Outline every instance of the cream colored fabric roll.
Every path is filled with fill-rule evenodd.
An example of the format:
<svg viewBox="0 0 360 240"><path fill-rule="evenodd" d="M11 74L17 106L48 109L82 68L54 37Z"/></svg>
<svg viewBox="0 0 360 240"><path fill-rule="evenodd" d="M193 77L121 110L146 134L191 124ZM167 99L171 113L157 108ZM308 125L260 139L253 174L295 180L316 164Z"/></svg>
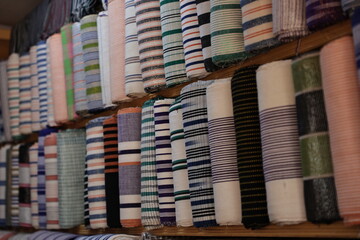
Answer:
<svg viewBox="0 0 360 240"><path fill-rule="evenodd" d="M31 133L32 128L31 115L31 80L30 61L30 57L29 53L25 53L20 56L19 82L20 90L20 99L19 103L20 113L20 133L23 134L27 134Z"/></svg>
<svg viewBox="0 0 360 240"><path fill-rule="evenodd" d="M55 121L54 114L54 109L53 82L51 70L50 48L50 38L48 38L46 42L47 48L47 102L48 106L47 115L47 125L52 127L57 125Z"/></svg>
<svg viewBox="0 0 360 240"><path fill-rule="evenodd" d="M32 130L33 132L41 130L40 121L40 111L39 92L39 88L37 62L37 46L35 45L30 48L30 60L31 80L31 112L32 126Z"/></svg>

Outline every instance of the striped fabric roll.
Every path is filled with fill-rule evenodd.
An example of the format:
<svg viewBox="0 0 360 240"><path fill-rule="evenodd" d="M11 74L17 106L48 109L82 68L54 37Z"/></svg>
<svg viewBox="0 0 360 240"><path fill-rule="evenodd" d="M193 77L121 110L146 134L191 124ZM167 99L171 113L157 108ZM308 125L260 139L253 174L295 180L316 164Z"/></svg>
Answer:
<svg viewBox="0 0 360 240"><path fill-rule="evenodd" d="M358 9L355 9L354 13L351 18L352 20L352 28L353 36L355 51L356 61L358 77L360 80L360 8L356 8Z"/></svg>
<svg viewBox="0 0 360 240"><path fill-rule="evenodd" d="M239 1L235 0L211 0L211 14L210 18L211 32L211 37L212 59L215 64L221 67L225 67L229 65L243 60L247 58L244 47L244 40L242 22L242 17L240 5Z"/></svg>
<svg viewBox="0 0 360 240"><path fill-rule="evenodd" d="M30 240L71 240L76 238L77 236L77 235L69 233L57 232L47 231L41 230L43 231L38 231L32 234L27 238Z"/></svg>
<svg viewBox="0 0 360 240"><path fill-rule="evenodd" d="M0 100L0 142L1 142L5 141L4 124L4 117L2 113L3 105L2 107L1 98ZM0 81L4 81L5 80L7 81L7 79L6 79L2 80L3 76L2 77L3 73L2 69L3 67L3 63L5 63L5 61L0 61ZM1 90L4 91L4 90L0 88L0 96L2 95ZM5 94L7 95L7 91ZM4 89L7 89L7 85L6 88ZM7 107L8 109L8 106Z"/></svg>
<svg viewBox="0 0 360 240"><path fill-rule="evenodd" d="M352 225L360 225L360 201L353 201L360 196L360 190L359 186L360 180L360 162L358 161L360 154L360 150L358 144L360 137L360 125L358 120L360 116L360 108L359 81L356 71L356 67L354 63L355 59L353 40L350 36L346 36L331 42L323 47L320 52L320 61L323 84L325 104L328 121L331 151L333 165L339 210L341 216L344 220L345 224Z"/></svg>
<svg viewBox="0 0 360 240"><path fill-rule="evenodd" d="M161 25L163 46L164 58L164 62L166 83L167 87L171 87L178 84L188 81L186 74L185 67L184 51L182 38L180 10L180 5L179 1L174 1L160 0L160 5Z"/></svg>
<svg viewBox="0 0 360 240"><path fill-rule="evenodd" d="M256 79L256 69L259 67L255 65L245 68L236 71L232 79L232 92L236 133L238 167L240 182L242 213L242 223L247 228L255 229L260 228L269 224L268 212L266 198L266 192L263 168L260 128Z"/></svg>
<svg viewBox="0 0 360 240"><path fill-rule="evenodd" d="M124 227L136 227L141 226L141 150L141 108L126 108L118 111L117 118L118 130L119 172L119 182L120 204L120 215L121 225Z"/></svg>
<svg viewBox="0 0 360 240"><path fill-rule="evenodd" d="M244 34L244 39L245 51L250 52L255 51L274 46L278 44L278 41L275 37L273 33L273 27L272 4L272 0L241 0L242 21Z"/></svg>
<svg viewBox="0 0 360 240"><path fill-rule="evenodd" d="M84 216L84 223L85 227L90 228L90 212L89 207L88 190L88 169L87 162L85 159L84 181Z"/></svg>
<svg viewBox="0 0 360 240"><path fill-rule="evenodd" d="M341 0L306 0L306 19L307 25L310 31L315 31L326 27L332 25L345 19L341 6Z"/></svg>
<svg viewBox="0 0 360 240"><path fill-rule="evenodd" d="M64 66L64 60L62 46L62 41L61 34L57 33L49 37L48 44L49 42L49 56L51 64L50 65L51 78L52 88L53 104L54 108L54 118L56 123L59 124L67 122L69 118L68 110L66 82Z"/></svg>
<svg viewBox="0 0 360 240"><path fill-rule="evenodd" d="M204 58L202 50L202 45L200 36L199 23L197 15L196 2L195 0L180 0L180 9L181 17L182 33L184 49L185 65L186 71L188 78L202 78L207 76L208 74L205 68L204 62Z"/></svg>
<svg viewBox="0 0 360 240"><path fill-rule="evenodd" d="M46 42L47 48L46 47L47 51L47 102L48 106L47 111L47 126L49 126L53 127L57 125L55 121L54 112L54 102L53 91L54 93L53 87L53 83L51 67L52 66L51 62L50 51L50 38L48 38Z"/></svg>
<svg viewBox="0 0 360 240"><path fill-rule="evenodd" d="M177 226L186 227L193 225L189 186L187 163L185 144L183 125L182 108L181 101L181 97L177 97L174 103L170 106L169 113L170 133L172 153L172 165L173 177L174 191L176 214L176 222Z"/></svg>
<svg viewBox="0 0 360 240"><path fill-rule="evenodd" d="M106 203L107 221L107 225L112 228L116 228L120 227L119 194L119 184L118 161L118 138L117 117L113 116L104 120L103 125L104 147L104 157L105 167L104 171L105 175L105 191Z"/></svg>
<svg viewBox="0 0 360 240"><path fill-rule="evenodd" d="M305 209L303 183L301 171L301 164L300 149L298 139L297 119L296 110L294 88L291 69L291 60L283 60L270 63L260 66L256 73L259 104L262 147L263 165L266 185L268 210L270 221L276 224L295 224L306 221L306 214Z"/></svg>
<svg viewBox="0 0 360 240"><path fill-rule="evenodd" d="M166 84L164 66L163 51L161 27L160 16L160 0L135 0L136 20L138 32L139 53L140 63L144 88L146 92L155 92L164 88Z"/></svg>
<svg viewBox="0 0 360 240"><path fill-rule="evenodd" d="M38 203L38 165L37 167L38 161L38 143L34 143L29 149L30 174L31 198L31 221L33 228L38 229L39 227Z"/></svg>
<svg viewBox="0 0 360 240"><path fill-rule="evenodd" d="M81 39L81 24L78 22L74 22L72 28L72 32L73 54L73 65L72 67L73 71L74 91L75 111L78 115L82 116L86 115L88 109L87 106L86 87L84 67L83 54Z"/></svg>
<svg viewBox="0 0 360 240"><path fill-rule="evenodd" d="M24 53L26 54L21 55L19 61L20 59L19 76L19 85L20 99L19 103L20 119L20 124L19 126L21 135L22 134L27 134L31 133L32 124L31 119L31 80L30 61L30 57L29 53Z"/></svg>
<svg viewBox="0 0 360 240"><path fill-rule="evenodd" d="M155 134L154 111L154 104L157 99L163 99L161 98L151 99L145 102L142 107L141 142L141 218L143 226L148 229L152 229L161 227L160 219L159 206L158 188L157 183L156 162L155 143Z"/></svg>
<svg viewBox="0 0 360 240"><path fill-rule="evenodd" d="M323 97L321 73L319 58L319 52L307 54L294 60L292 64L292 71L296 96L296 100L298 124L304 186L305 203L307 219L312 222L317 223L329 223L340 219L337 204L335 184L334 181L329 139L327 119Z"/></svg>
<svg viewBox="0 0 360 240"><path fill-rule="evenodd" d="M38 71L37 66L37 46L35 45L30 48L30 61L31 81L31 113L32 131L35 132L41 130L40 121L40 112L39 91Z"/></svg>
<svg viewBox="0 0 360 240"><path fill-rule="evenodd" d="M10 119L9 99L8 98L8 86L7 65L7 61L1 61L0 64L0 92L1 110L3 117L3 121L4 133L5 141L11 141Z"/></svg>
<svg viewBox="0 0 360 240"><path fill-rule="evenodd" d="M31 201L30 190L31 192L30 185L30 172L29 153L29 149L30 145L26 144L22 144L19 149L19 226L24 227L32 227L31 220Z"/></svg>
<svg viewBox="0 0 360 240"><path fill-rule="evenodd" d="M306 23L305 4L305 0L295 0L291 1L285 0L272 0L273 8L272 12L273 14L273 33L280 41L284 42L288 42L304 36L309 33Z"/></svg>
<svg viewBox="0 0 360 240"><path fill-rule="evenodd" d="M89 213L90 227L94 229L99 228L103 228L107 227L106 207L105 192L105 176L104 169L105 169L104 154L103 122L107 117L100 117L89 121L86 127L86 147L87 151L86 156L86 168L88 176L88 189Z"/></svg>
<svg viewBox="0 0 360 240"><path fill-rule="evenodd" d="M5 203L7 207L6 208L6 214L5 212L6 218L6 226L11 226L11 213L12 207L11 209L12 203L12 195L11 197L12 191L12 167L11 154L13 146L11 146L8 150L7 148L6 159L6 165L7 173L6 180L7 178L6 185L6 203Z"/></svg>
<svg viewBox="0 0 360 240"><path fill-rule="evenodd" d="M186 86L181 91L183 115L183 121L188 170L191 202L194 226L199 227L206 227L216 225L215 214L215 210L213 190L211 170L210 149L209 149L207 109L206 104L206 87L213 83L213 81L199 81Z"/></svg>
<svg viewBox="0 0 360 240"><path fill-rule="evenodd" d="M100 74L99 55L98 40L97 27L97 14L93 14L83 17L81 20L81 37L83 54L85 77L86 86L87 106L90 112L95 112L100 111L103 107L102 93L101 84Z"/></svg>
<svg viewBox="0 0 360 240"><path fill-rule="evenodd" d="M58 183L57 162L58 164L57 155L57 133L52 133L46 136L44 140L44 147L45 169L45 177L46 181L45 185L46 199L46 206L47 222L46 229L59 229L59 216L58 187Z"/></svg>
<svg viewBox="0 0 360 240"><path fill-rule="evenodd" d="M61 229L71 228L82 224L84 219L84 197L83 193L84 187L84 170L86 154L86 137L84 129L70 129L58 133L57 137L58 159L58 180L59 212L59 224Z"/></svg>
<svg viewBox="0 0 360 240"><path fill-rule="evenodd" d="M10 192L9 197L11 205L9 206L10 211L11 227L15 227L19 226L19 152L20 144L16 145L11 148L10 159L10 165L9 172L10 176L11 177L7 178L10 184L10 187L9 184L6 190Z"/></svg>
<svg viewBox="0 0 360 240"><path fill-rule="evenodd" d="M208 118L209 144L210 148L211 164L212 180L214 191L215 210L216 222L220 225L240 225L242 216L241 209L241 201L239 177L239 173L237 167L237 154L234 118L232 97L231 90L231 79L222 79L216 81L207 87L206 95Z"/></svg>
<svg viewBox="0 0 360 240"><path fill-rule="evenodd" d="M32 234L30 233L15 233L17 234L9 238L9 240L28 240L28 237Z"/></svg>
<svg viewBox="0 0 360 240"><path fill-rule="evenodd" d="M15 235L15 232L5 231L1 230L0 233L0 239L2 239L6 240Z"/></svg>
<svg viewBox="0 0 360 240"><path fill-rule="evenodd" d="M165 99L161 100L157 100L154 104L154 112L155 134L155 143L156 161L157 181L159 198L159 202L160 220L162 225L167 226L175 226L176 224L175 204L174 193L173 177L172 170L172 158L170 133L169 114L169 109L171 105L174 101L174 99Z"/></svg>
<svg viewBox="0 0 360 240"><path fill-rule="evenodd" d="M38 79L39 93L40 115L40 124L42 129L46 127L47 126L48 106L48 92L47 90L48 86L47 71L47 47L46 42L42 41L37 44L37 50L36 54L37 58L37 73Z"/></svg>
<svg viewBox="0 0 360 240"><path fill-rule="evenodd" d="M7 167L7 152L9 148L10 150L11 145L4 145L0 150L0 226L5 228L6 224L6 208L8 207L6 203L7 180L7 176L8 172Z"/></svg>
<svg viewBox="0 0 360 240"><path fill-rule="evenodd" d="M77 237L76 240L139 240L142 238L139 236L135 236L124 234L98 234L100 235L85 236Z"/></svg>
<svg viewBox="0 0 360 240"><path fill-rule="evenodd" d="M72 24L70 23L68 24L63 26L61 29L62 50L63 56L63 64L65 77L66 95L67 110L68 116L68 120L72 120L76 118L75 109L74 91L73 68L73 49L72 28Z"/></svg>
<svg viewBox="0 0 360 240"><path fill-rule="evenodd" d="M341 0L342 7L343 11L347 13L348 15L352 15L355 9L360 6L360 2L356 0Z"/></svg>
<svg viewBox="0 0 360 240"><path fill-rule="evenodd" d="M144 87L140 65L139 52L139 48L137 32L136 19L135 15L136 15L134 0L125 0L125 71L125 92L127 96L134 97L141 97L146 95Z"/></svg>

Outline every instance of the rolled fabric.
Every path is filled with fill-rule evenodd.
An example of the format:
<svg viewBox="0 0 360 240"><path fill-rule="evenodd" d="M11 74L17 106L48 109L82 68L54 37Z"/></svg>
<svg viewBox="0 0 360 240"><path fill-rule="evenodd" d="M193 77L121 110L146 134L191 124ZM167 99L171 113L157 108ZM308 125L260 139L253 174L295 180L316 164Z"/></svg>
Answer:
<svg viewBox="0 0 360 240"><path fill-rule="evenodd" d="M358 77L360 80L360 8L356 8L351 18L352 22L352 28L353 36L355 51L356 61Z"/></svg>
<svg viewBox="0 0 360 240"><path fill-rule="evenodd" d="M63 26L61 29L62 52L63 56L63 64L65 77L66 97L67 110L68 116L68 120L72 120L77 117L75 113L74 87L74 83L73 76L74 78L73 63L73 56L74 58L73 50L72 27L72 23Z"/></svg>
<svg viewBox="0 0 360 240"><path fill-rule="evenodd" d="M58 162L57 155L57 133L51 133L45 137L44 142L44 147L45 169L45 175L46 183L45 181L46 203L46 208L47 220L46 229L59 229L59 213L58 190L58 179L57 166Z"/></svg>
<svg viewBox="0 0 360 240"><path fill-rule="evenodd" d="M28 240L28 237L32 234L28 233L15 233L17 234L9 238L9 240Z"/></svg>
<svg viewBox="0 0 360 240"><path fill-rule="evenodd" d="M172 167L171 142L170 136L169 113L169 109L171 105L174 101L174 99L164 99L162 100L157 100L154 104L154 112L155 134L155 142L156 162L157 180L159 197L159 201L160 221L162 225L167 226L176 226L176 220L175 208L174 189Z"/></svg>
<svg viewBox="0 0 360 240"><path fill-rule="evenodd" d="M196 6L199 28L199 29L201 40L202 50L206 71L211 72L215 71L219 69L219 67L214 64L212 60L211 39L210 17L211 6L210 5L210 0L196 0Z"/></svg>
<svg viewBox="0 0 360 240"><path fill-rule="evenodd" d="M6 203L7 179L7 170L8 172L6 160L7 162L7 152L9 148L10 150L11 145L4 145L0 150L0 226L5 228L6 224L6 208L8 207Z"/></svg>
<svg viewBox="0 0 360 240"><path fill-rule="evenodd" d="M159 201L157 181L155 143L155 134L154 111L154 104L157 99L151 99L145 102L142 107L141 141L141 218L142 224L145 228L150 229L161 228L159 206Z"/></svg>
<svg viewBox="0 0 360 240"><path fill-rule="evenodd" d="M242 21L244 34L244 40L245 50L248 52L256 51L275 46L279 43L275 37L273 33L273 27L272 4L272 0L241 0Z"/></svg>
<svg viewBox="0 0 360 240"><path fill-rule="evenodd" d="M107 226L106 208L105 193L105 176L104 169L105 169L104 154L103 122L107 117L100 117L89 121L86 127L86 165L88 176L88 190L89 212L90 227L93 229L100 228L106 228Z"/></svg>
<svg viewBox="0 0 360 240"><path fill-rule="evenodd" d="M38 231L32 234L27 238L30 240L55 240L59 239L64 240L70 240L74 239L79 235L77 235L70 233L56 232L41 230L43 231Z"/></svg>
<svg viewBox="0 0 360 240"><path fill-rule="evenodd" d="M10 119L9 99L8 98L8 86L7 65L7 61L1 61L0 64L0 92L1 110L3 117L4 139L6 141L11 141Z"/></svg>
<svg viewBox="0 0 360 240"><path fill-rule="evenodd" d="M6 156L6 167L7 171L6 180L7 178L6 185L6 209L6 214L5 212L6 218L6 226L10 226L12 225L11 222L12 198L11 194L12 194L12 167L11 154L13 145L9 149L7 149Z"/></svg>
<svg viewBox="0 0 360 240"><path fill-rule="evenodd" d="M225 67L237 62L241 61L247 58L247 55L244 48L244 41L241 10L239 1L235 0L228 0L224 1L220 0L211 0L211 14L210 18L211 32L211 37L212 59L215 64L220 67Z"/></svg>
<svg viewBox="0 0 360 240"><path fill-rule="evenodd" d="M59 124L64 123L68 121L69 117L67 106L68 106L67 99L66 81L64 67L64 61L61 38L61 33L55 34L49 37L49 51L51 78L53 95L54 113L54 118L56 123Z"/></svg>
<svg viewBox="0 0 360 240"><path fill-rule="evenodd" d="M305 5L305 1L301 0L288 1L286 0L272 0L273 7L272 11L273 15L273 33L280 41L284 42L288 42L304 36L309 33L306 23Z"/></svg>
<svg viewBox="0 0 360 240"><path fill-rule="evenodd" d="M29 154L29 149L30 145L26 144L22 144L19 148L19 227L32 227L31 220L31 201L30 190L31 192L30 185L30 177Z"/></svg>
<svg viewBox="0 0 360 240"><path fill-rule="evenodd" d="M118 111L117 116L118 131L119 169L119 182L120 204L120 219L122 227L136 227L141 226L141 108L126 108Z"/></svg>
<svg viewBox="0 0 360 240"><path fill-rule="evenodd" d="M19 55L16 53L12 53L9 57L7 63L8 90L8 99L10 116L10 120L11 136L14 138L18 138L20 135L20 131L19 127L20 121L20 111L19 107L20 95L19 69L20 64Z"/></svg>
<svg viewBox="0 0 360 240"><path fill-rule="evenodd" d="M239 177L239 173L237 167L237 155L234 118L231 88L231 78L216 81L207 87L206 95L208 118L209 144L210 148L211 164L212 180L214 191L215 212L216 222L220 225L240 225L242 216L241 205L241 199Z"/></svg>
<svg viewBox="0 0 360 240"><path fill-rule="evenodd" d="M135 13L136 13L135 9L134 0L125 0L125 71L125 92L127 96L134 97L141 97L146 95L142 78L139 55L139 48Z"/></svg>
<svg viewBox="0 0 360 240"><path fill-rule="evenodd" d="M235 127L236 133L238 167L240 182L242 213L242 223L246 228L257 229L265 226L269 224L268 212L266 198L266 192L263 168L260 125L258 106L258 97L256 81L256 70L259 66L256 65L240 69L236 71L232 79L232 92L234 112Z"/></svg>
<svg viewBox="0 0 360 240"><path fill-rule="evenodd" d="M87 162L85 159L85 163L84 180L84 215L84 223L85 227L90 228L90 212L89 207L88 190L88 169Z"/></svg>
<svg viewBox="0 0 360 240"><path fill-rule="evenodd" d="M38 175L37 177L38 169L38 165L37 167L38 161L38 143L34 143L29 149L30 172L31 198L31 221L33 228L38 229L39 227L38 203L38 194L37 190L38 186Z"/></svg>
<svg viewBox="0 0 360 240"><path fill-rule="evenodd" d="M165 88L166 84L164 66L163 51L161 27L160 16L160 1L156 0L135 0L136 20L138 33L139 53L140 63L144 88L146 92L155 92Z"/></svg>
<svg viewBox="0 0 360 240"><path fill-rule="evenodd" d="M160 5L161 25L163 46L164 58L165 75L166 83L167 87L171 87L178 84L188 81L188 79L186 75L183 42L181 28L180 3L177 1L171 1L161 0Z"/></svg>
<svg viewBox="0 0 360 240"><path fill-rule="evenodd" d="M58 171L59 217L60 228L65 229L77 226L83 223L84 215L84 198L83 194L84 184L84 171L86 152L86 137L84 129L70 129L58 133L57 137L58 159Z"/></svg>
<svg viewBox="0 0 360 240"><path fill-rule="evenodd" d="M263 164L266 186L267 198L267 202L269 218L272 223L283 225L300 223L306 220L306 213L305 209L303 183L301 171L301 165L300 148L298 138L297 120L294 89L291 68L291 60L285 60L265 64L259 67L256 74L260 117L262 148Z"/></svg>
<svg viewBox="0 0 360 240"><path fill-rule="evenodd" d="M19 144L17 145L16 145L11 148L10 159L10 165L11 167L9 168L10 178L7 178L10 184L11 185L7 188L9 192L10 190L10 196L9 194L11 201L10 209L11 227L15 227L19 226L19 215L20 211L19 206L19 152L20 144Z"/></svg>
<svg viewBox="0 0 360 240"><path fill-rule="evenodd" d="M51 67L50 46L50 38L48 38L46 42L47 48L46 47L47 51L47 102L48 106L47 111L47 122L46 126L48 126L53 127L57 125L55 121L54 110L54 100L53 91L54 93L53 87L53 83Z"/></svg>
<svg viewBox="0 0 360 240"><path fill-rule="evenodd" d="M102 110L103 106L102 94L100 74L99 55L97 25L96 18L97 20L97 15L94 14L83 17L80 22L81 24L81 36L83 55L86 87L87 103L88 108L90 112L96 112Z"/></svg>
<svg viewBox="0 0 360 240"><path fill-rule="evenodd" d="M105 175L105 193L106 203L107 221L107 225L112 228L116 228L120 227L119 194L119 184L118 161L118 136L117 117L113 116L108 118L103 121L104 150L104 157L105 167L104 171Z"/></svg>
<svg viewBox="0 0 360 240"><path fill-rule="evenodd" d="M82 116L86 115L88 109L87 105L86 88L84 65L82 45L81 38L81 28L80 30L81 24L78 22L74 22L72 28L72 32L73 54L73 65L72 67L73 71L74 91L75 111L78 115Z"/></svg>
<svg viewBox="0 0 360 240"><path fill-rule="evenodd" d="M170 107L169 112L170 134L171 141L172 163L173 178L174 190L175 204L176 216L176 222L177 226L186 227L193 226L191 205L187 164L183 124L181 97L177 97L174 103Z"/></svg>
<svg viewBox="0 0 360 240"><path fill-rule="evenodd" d="M211 168L210 152L208 134L208 125L206 101L206 88L214 81L198 81L184 87L181 91L181 98L183 114L183 121L188 171L190 193L190 197L192 208L194 227L203 227L216 226L215 212L214 197L212 181Z"/></svg>
<svg viewBox="0 0 360 240"><path fill-rule="evenodd" d="M341 0L342 7L343 11L347 13L348 15L352 15L355 9L360 6L360 2L355 0Z"/></svg>
<svg viewBox="0 0 360 240"><path fill-rule="evenodd" d="M20 124L19 126L21 135L22 134L27 134L31 133L32 128L31 115L31 78L30 61L30 57L29 53L25 53L20 56L19 80L20 92L20 99L19 103L20 115Z"/></svg>
<svg viewBox="0 0 360 240"><path fill-rule="evenodd" d="M331 156L327 120L323 96L321 73L319 58L319 52L303 55L292 62L292 69L296 98L297 113L302 164L302 170L304 182L304 189L306 212L308 221L316 223L329 223L340 219L337 204L336 193Z"/></svg>
<svg viewBox="0 0 360 240"><path fill-rule="evenodd" d="M205 68L204 62L204 58L202 50L202 45L200 36L199 25L197 14L196 4L195 0L181 0L180 3L181 23L182 27L182 35L183 39L185 63L186 71L188 78L202 78L207 76L208 74Z"/></svg>
<svg viewBox="0 0 360 240"><path fill-rule="evenodd" d="M102 0L102 5L104 10L107 11L108 9L108 0Z"/></svg>
<svg viewBox="0 0 360 240"><path fill-rule="evenodd" d="M360 150L356 144L360 138L360 126L358 120L360 116L360 102L359 83L356 71L353 40L350 36L346 36L331 42L323 47L320 52L320 60L323 83L324 95L326 111L328 118L328 124L332 159L340 214L344 219L345 224L353 225L360 224L360 214L359 216L360 204L358 201L354 201L360 194L360 189L358 185L360 182L360 162L357 160L360 155Z"/></svg>
<svg viewBox="0 0 360 240"><path fill-rule="evenodd" d="M41 129L40 122L40 112L39 91L38 71L37 66L37 46L35 45L30 48L30 61L31 81L31 116L32 128L32 132L36 132L40 130Z"/></svg>
<svg viewBox="0 0 360 240"><path fill-rule="evenodd" d="M38 85L39 89L40 119L40 124L42 129L43 129L47 126L48 108L48 90L47 92L48 84L47 74L48 70L47 65L48 65L47 60L48 56L47 55L47 46L46 42L42 41L37 44L37 50L36 54L37 58L37 67Z"/></svg>

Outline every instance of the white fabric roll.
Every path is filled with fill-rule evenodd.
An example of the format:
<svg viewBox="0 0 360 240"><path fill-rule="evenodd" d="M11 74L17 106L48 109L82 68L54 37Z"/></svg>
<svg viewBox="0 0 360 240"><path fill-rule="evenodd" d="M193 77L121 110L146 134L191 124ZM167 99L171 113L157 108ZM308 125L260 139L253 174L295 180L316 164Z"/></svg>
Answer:
<svg viewBox="0 0 360 240"><path fill-rule="evenodd" d="M40 113L39 92L39 88L37 62L37 46L35 45L30 48L30 60L31 80L31 111L32 127L32 131L35 132L41 130L40 121Z"/></svg>

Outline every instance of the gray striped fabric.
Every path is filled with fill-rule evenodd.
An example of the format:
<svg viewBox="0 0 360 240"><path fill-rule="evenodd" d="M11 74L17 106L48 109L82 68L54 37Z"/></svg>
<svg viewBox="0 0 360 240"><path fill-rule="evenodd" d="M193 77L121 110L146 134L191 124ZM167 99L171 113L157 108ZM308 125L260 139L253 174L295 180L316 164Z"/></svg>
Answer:
<svg viewBox="0 0 360 240"><path fill-rule="evenodd" d="M20 103L19 101L20 107L19 105L20 111L20 133L23 134L27 134L31 133L32 124L31 119L31 78L30 61L30 57L29 53L26 53L20 56L20 66L19 73L20 79L19 77L20 83Z"/></svg>
<svg viewBox="0 0 360 240"><path fill-rule="evenodd" d="M11 226L15 227L19 226L19 150L20 146L19 144L14 146L11 149L11 155L9 172L10 176L8 179L10 186L8 185L7 191L11 192L10 193L9 195L11 200L11 205L9 206L10 210Z"/></svg>
<svg viewBox="0 0 360 240"><path fill-rule="evenodd" d="M1 146L0 153L0 226L5 228L6 224L6 208L8 207L6 203L7 180L8 172L7 165L6 160L7 162L7 152L9 148L10 150L11 145L6 145L2 147Z"/></svg>
<svg viewBox="0 0 360 240"><path fill-rule="evenodd" d="M31 113L32 131L35 132L40 130L41 129L40 122L40 112L39 91L38 71L37 66L37 46L35 45L30 48L30 60L31 80Z"/></svg>
<svg viewBox="0 0 360 240"><path fill-rule="evenodd" d="M351 15L353 14L354 9L360 6L360 1L356 0L341 0L341 2L343 10L344 11L348 14Z"/></svg>
<svg viewBox="0 0 360 240"><path fill-rule="evenodd" d="M47 88L48 83L47 74L47 47L46 42L42 41L37 44L37 71L38 81L39 91L40 113L40 124L42 129L46 127L47 123L48 109L48 92Z"/></svg>

